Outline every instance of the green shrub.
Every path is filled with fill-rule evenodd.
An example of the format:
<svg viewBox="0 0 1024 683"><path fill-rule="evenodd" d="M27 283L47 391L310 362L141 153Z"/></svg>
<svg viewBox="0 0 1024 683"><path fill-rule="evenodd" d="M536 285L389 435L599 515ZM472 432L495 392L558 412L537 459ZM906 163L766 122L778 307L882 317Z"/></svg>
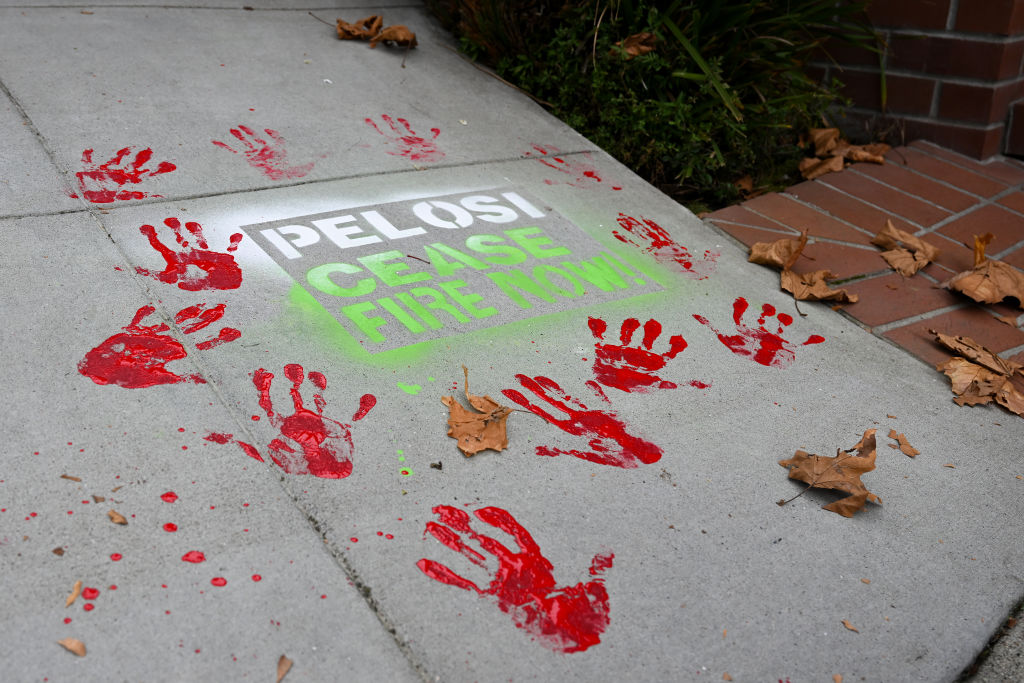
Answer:
<svg viewBox="0 0 1024 683"><path fill-rule="evenodd" d="M806 69L811 58L823 58L826 40L840 40L874 48L876 36L861 18L865 3L830 0L677 0L671 3L648 0L586 0L564 4L537 0L427 0L432 10L460 39L463 50L545 104L556 115L651 182L690 204L718 206L736 198L735 180L750 173L758 185L782 182L787 172L792 182L801 151L797 144L801 131L824 125L838 100L838 83L818 84ZM644 31L656 35L655 50L631 59L616 43Z"/></svg>

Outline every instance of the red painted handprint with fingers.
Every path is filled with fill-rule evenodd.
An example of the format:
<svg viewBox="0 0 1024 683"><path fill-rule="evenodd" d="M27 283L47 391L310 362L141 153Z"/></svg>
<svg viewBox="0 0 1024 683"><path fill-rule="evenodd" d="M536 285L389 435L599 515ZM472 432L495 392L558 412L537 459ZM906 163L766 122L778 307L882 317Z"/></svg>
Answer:
<svg viewBox="0 0 1024 683"><path fill-rule="evenodd" d="M663 330L658 320L650 319L644 325L644 335L640 346L630 346L634 334L640 326L640 321L628 317L621 325L618 345L604 343L604 335L607 330L607 324L603 319L590 317L587 322L595 340L595 357L593 370L598 383L627 392L646 392L651 388L668 389L677 388L676 384L662 379L655 374L687 347L687 343L681 335L675 335L670 338L668 351L660 354L652 351L652 346Z"/></svg>
<svg viewBox="0 0 1024 683"><path fill-rule="evenodd" d="M641 248L644 252L652 255L657 262L675 264L683 274L697 280L705 279L716 270L716 260L721 255L718 251L705 250L703 258L697 259L690 254L686 247L675 242L665 229L652 220L643 218L639 219L620 213L617 221L623 231L614 230L613 234L619 241Z"/></svg>
<svg viewBox="0 0 1024 683"><path fill-rule="evenodd" d="M590 188L605 187L618 192L622 187L604 181L600 176L597 169L592 163L588 163L574 159L566 159L559 155L560 151L556 146L532 144L532 150L524 153L525 157L534 158L544 165L572 178L562 180L567 184L575 187ZM588 162L592 162L592 156L588 151L583 153ZM552 185L557 184L557 181L546 179L545 184Z"/></svg>
<svg viewBox="0 0 1024 683"><path fill-rule="evenodd" d="M697 321L713 330L721 342L735 354L748 357L763 365L781 368L789 367L795 361L795 348L793 344L781 336L785 329L794 322L792 316L779 312L772 306L766 303L762 306L761 314L757 320L757 328L748 327L740 321L750 305L743 297L738 297L733 304L733 319L736 327L737 335L727 335L720 333L705 317L698 315L693 316ZM825 341L824 337L812 334L802 345L817 344ZM768 330L765 326L773 316L777 321L777 327L774 333Z"/></svg>
<svg viewBox="0 0 1024 683"><path fill-rule="evenodd" d="M609 597L603 582L603 573L613 565L613 553L595 555L590 566L591 580L570 586L558 586L553 575L553 567L529 532L506 510L495 507L484 507L472 513L482 522L511 536L519 549L513 551L497 540L473 530L469 513L452 506L441 505L432 508L440 522L427 522L425 531L478 567L489 571L487 553L497 560L497 567L490 570L492 577L485 589L456 573L446 565L425 558L416 562L419 569L430 578L445 584L493 597L501 611L512 616L513 622L554 651L568 653L584 651L598 643L609 623ZM469 546L463 536L477 543L484 554Z"/></svg>
<svg viewBox="0 0 1024 683"><path fill-rule="evenodd" d="M166 267L161 273L140 267L135 268L139 274L170 284L176 284L181 290L194 291L209 289L225 290L238 288L242 281L242 273L233 255L244 236L240 232L230 236L226 253L210 251L201 224L194 222L186 222L183 227L192 237L183 234L182 225L179 219L172 217L165 219L164 224L172 230L181 251L174 251L159 240L156 227L147 224L140 227L140 232L147 237L152 247L165 259Z"/></svg>
<svg viewBox="0 0 1024 683"><path fill-rule="evenodd" d="M119 150L112 158L101 164L93 161L93 149L84 150L82 156L83 170L75 173L81 195L87 201L94 203L110 203L121 200L142 199L148 197L158 197L162 195L152 194L133 189L125 189L125 185L137 185L143 182L146 178L174 171L177 167L169 161L161 161L154 170L145 167L154 154L151 148L142 149L136 153L134 159L129 159L135 147L129 146ZM70 196L77 199L77 193Z"/></svg>
<svg viewBox="0 0 1024 683"><path fill-rule="evenodd" d="M389 144L396 148L386 150L388 154L405 157L412 161L435 162L441 160L445 155L434 142L440 134L440 129L431 127L432 138L428 140L416 134L407 120L403 118L395 119L386 114L382 114L380 119L390 127L390 132L384 131L370 118L366 118L365 122L387 140Z"/></svg>
<svg viewBox="0 0 1024 683"><path fill-rule="evenodd" d="M284 367L285 376L291 384L290 394L294 410L293 415L285 416L275 412L269 392L275 375L261 368L253 372L253 382L259 394L259 404L273 425L279 429L282 437L273 439L268 446L272 461L287 474L313 475L320 478L337 479L348 477L353 470L352 455L354 449L350 426L322 415L326 405L322 393L327 387L326 376L314 370L308 373L308 380L317 390L313 393L314 411L306 407L299 389L307 378L304 368L297 364L289 364ZM360 401L360 409L353 417L354 421L363 418L376 402L376 398L367 393ZM240 446L252 457L262 460L254 446L239 441ZM230 435L211 434L208 440L224 443L230 439ZM288 441L298 446L297 450Z"/></svg>
<svg viewBox="0 0 1024 683"><path fill-rule="evenodd" d="M279 180L305 177L314 166L314 161L298 166L292 166L287 163L287 152L284 138L276 131L268 128L264 129L265 138L245 125L230 129L230 133L237 141L236 146L240 147L250 166L260 171L271 180ZM236 154L238 150L221 141L211 140L212 144Z"/></svg>
<svg viewBox="0 0 1024 683"><path fill-rule="evenodd" d="M163 384L190 383L206 383L200 375L181 376L164 367L169 363L187 357L185 347L171 335L163 334L169 331L168 324L142 325L142 320L155 312L155 307L147 305L140 308L124 331L110 337L88 352L78 365L79 372L100 385L114 384L126 388L143 388ZM184 334L193 334L207 327L223 317L225 310L224 303L208 309L205 304L198 304L179 311L175 317L175 322ZM222 328L216 337L195 344L198 349L207 350L239 338L242 334L234 328Z"/></svg>
<svg viewBox="0 0 1024 683"><path fill-rule="evenodd" d="M566 454L598 464L627 468L636 468L640 464L650 464L659 460L663 451L657 446L627 432L627 426L615 412L592 410L580 401L566 394L559 385L547 377L539 376L533 378L517 373L516 378L523 387L548 404L549 408L534 404L518 390L508 389L501 391L509 399L567 433L589 438L590 451L568 450L539 445L536 449L537 455L554 456ZM597 396L607 402L607 398L596 382L586 382ZM566 416L555 416L547 411L553 407Z"/></svg>

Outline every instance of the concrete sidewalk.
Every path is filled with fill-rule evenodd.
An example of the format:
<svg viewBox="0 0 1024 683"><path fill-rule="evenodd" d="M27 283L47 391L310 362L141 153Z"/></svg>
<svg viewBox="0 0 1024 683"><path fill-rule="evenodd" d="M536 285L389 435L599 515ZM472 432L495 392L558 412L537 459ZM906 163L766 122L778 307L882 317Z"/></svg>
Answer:
<svg viewBox="0 0 1024 683"><path fill-rule="evenodd" d="M210 2L70 6L0 0L0 116L7 152L0 156L3 416L8 442L0 474L0 556L4 681L273 681L282 655L295 662L284 680L537 680L948 681L969 667L1024 594L1024 543L1021 534L1024 421L993 407L956 407L945 376L823 305L794 306L772 271L746 263L746 247L665 197L523 96L465 62L419 4L327 7L267 0L246 9ZM803 489L778 463L800 449L827 456L855 445L867 429L877 429L877 467L862 480L881 500L848 519L820 508L841 496L815 489L780 507ZM463 399L463 365L472 390L510 406L507 450L465 458L447 433L445 395ZM307 13L352 21L376 12L417 32L420 47L410 52L341 41ZM904 434L921 453L913 459L887 447L889 429ZM56 643L68 637L85 643L81 659ZM64 606L77 580L82 594Z"/></svg>

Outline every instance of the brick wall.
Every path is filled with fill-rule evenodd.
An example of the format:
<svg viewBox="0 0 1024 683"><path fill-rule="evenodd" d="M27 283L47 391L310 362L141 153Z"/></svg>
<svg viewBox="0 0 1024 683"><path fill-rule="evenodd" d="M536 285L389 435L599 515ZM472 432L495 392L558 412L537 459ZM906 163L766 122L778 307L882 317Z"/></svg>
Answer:
<svg viewBox="0 0 1024 683"><path fill-rule="evenodd" d="M844 85L844 94L855 103L846 123L852 136L869 128L871 133L887 132L889 140L898 144L920 137L980 159L1003 152L1024 155L1024 0L873 0L868 17L884 39L886 48L882 56L865 50L828 46L832 61L818 64L822 76L838 78ZM883 65L886 79L887 101L883 110L881 77Z"/></svg>

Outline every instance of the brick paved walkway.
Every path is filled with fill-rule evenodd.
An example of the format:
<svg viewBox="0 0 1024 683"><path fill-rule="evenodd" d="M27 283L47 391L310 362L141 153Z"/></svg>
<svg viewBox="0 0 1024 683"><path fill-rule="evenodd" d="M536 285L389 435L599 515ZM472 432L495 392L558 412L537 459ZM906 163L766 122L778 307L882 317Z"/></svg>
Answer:
<svg viewBox="0 0 1024 683"><path fill-rule="evenodd" d="M1011 298L998 305L982 305L938 286L952 275L973 266L973 235L992 231L996 238L989 246L988 255L1024 270L1024 164L1000 157L985 164L923 141L891 150L885 166L863 163L792 187L784 192L764 195L710 214L707 219L746 245L779 239L806 229L812 236L794 270L801 272L828 268L840 279L841 287L860 296L858 303L842 306L841 311L870 331L929 363L943 362L950 355L933 342L927 329L970 336L1002 355L1024 363L1024 317ZM887 217L899 228L919 236L940 249L938 260L910 279L892 271L869 240L884 227ZM997 319L1001 316L1016 320L1016 327Z"/></svg>

